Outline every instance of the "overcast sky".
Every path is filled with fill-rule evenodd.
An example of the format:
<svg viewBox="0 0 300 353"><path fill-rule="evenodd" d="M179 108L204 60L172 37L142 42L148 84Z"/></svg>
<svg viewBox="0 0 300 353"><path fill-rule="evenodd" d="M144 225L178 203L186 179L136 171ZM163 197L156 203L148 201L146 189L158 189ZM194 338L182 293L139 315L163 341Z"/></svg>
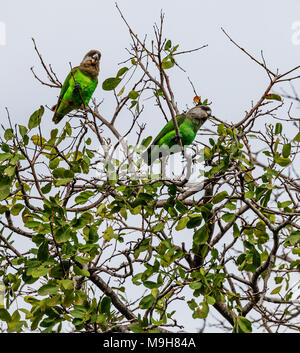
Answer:
<svg viewBox="0 0 300 353"><path fill-rule="evenodd" d="M185 76L190 76L200 95L212 101L212 110L215 115L227 121L237 121L251 105L264 91L268 82L265 72L232 44L221 30L221 26L243 47L259 58L262 49L269 68L282 72L300 64L300 31L300 0L257 0L247 1L228 0L224 1L178 0L144 1L140 0L119 0L118 4L135 32L141 35L147 34L151 38L153 31L153 23L159 20L160 10L165 12L165 36L175 44L179 44L181 50L193 49L208 43L208 47L198 52L181 57L179 62L187 72L169 72L180 111L192 103L193 93ZM78 65L85 53L91 49L99 49L102 53L99 83L94 95L98 100L105 99L101 109L104 116L108 117L112 110L110 97L111 93L102 91L101 85L104 79L117 73L119 63L127 57L125 47L129 46L129 34L116 9L114 1L80 0L62 0L42 1L34 0L18 1L14 0L6 1L2 0L0 8L0 117L2 124L6 124L5 106L9 109L13 121L26 125L30 114L41 105L52 105L56 103L58 90L40 85L33 77L29 67L34 66L37 72L43 74L37 57L33 49L31 38L34 37L45 60L52 65L62 82L69 71L69 61L74 66ZM162 119L156 108L144 111L142 120L149 123L147 127L147 135L158 133L162 125ZM51 112L47 112L43 119L50 119L45 128L53 128L51 120ZM129 125L125 119L116 123L121 130ZM190 324L188 315L185 324L190 330L195 329L195 324ZM299 82L295 87L300 88Z"/></svg>
<svg viewBox="0 0 300 353"><path fill-rule="evenodd" d="M279 68L281 72L299 64L300 52L300 43L294 45L292 39L297 37L296 30L291 28L300 21L300 2L296 0L281 1L271 0L246 2L233 0L221 1L212 0L208 1L194 0L179 1L175 0L152 1L120 0L119 5L135 32L142 36L147 33L151 38L153 23L159 19L160 9L166 13L165 32L166 37L179 44L182 50L195 48L208 43L208 47L196 53L182 56L178 62L186 69L201 96L209 98L212 102L213 113L228 121L237 120L250 105L265 90L267 79L265 72L229 42L221 30L221 26L242 46L258 57L262 49L266 60L271 69ZM54 0L50 2L33 0L19 1L2 1L0 12L0 22L4 23L6 34L6 45L0 45L0 85L1 89L0 104L0 112L1 122L5 121L4 106L8 107L15 122L22 122L41 104L53 105L59 92L55 89L42 86L34 79L29 69L33 65L38 73L42 73L31 40L34 36L45 61L52 64L62 81L69 71L69 61L74 66L78 64L86 52L93 47L102 51L101 70L99 82L116 73L118 63L127 56L125 48L129 46L129 37L128 32L115 7L115 1L102 1ZM184 74L180 72L171 74L169 70L179 109L184 109L191 101L193 94ZM95 95L99 100L112 94L103 91L99 83ZM161 119L147 111L144 119ZM104 102L103 109L109 114L109 105Z"/></svg>

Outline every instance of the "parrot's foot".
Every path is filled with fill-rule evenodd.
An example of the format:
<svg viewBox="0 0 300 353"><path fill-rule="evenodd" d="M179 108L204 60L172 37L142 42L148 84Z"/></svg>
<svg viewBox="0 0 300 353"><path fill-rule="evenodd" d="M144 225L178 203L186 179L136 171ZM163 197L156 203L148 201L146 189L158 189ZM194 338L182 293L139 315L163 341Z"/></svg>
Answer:
<svg viewBox="0 0 300 353"><path fill-rule="evenodd" d="M77 82L74 86L74 90L79 91L80 91L81 87L82 86L78 83Z"/></svg>

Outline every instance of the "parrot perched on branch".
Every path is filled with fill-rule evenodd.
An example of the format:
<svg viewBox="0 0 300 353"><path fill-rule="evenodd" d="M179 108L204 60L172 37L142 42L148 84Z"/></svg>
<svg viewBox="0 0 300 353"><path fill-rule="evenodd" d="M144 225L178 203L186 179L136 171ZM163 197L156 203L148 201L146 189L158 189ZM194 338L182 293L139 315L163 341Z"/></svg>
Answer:
<svg viewBox="0 0 300 353"><path fill-rule="evenodd" d="M57 124L67 114L73 110L76 109L87 106L93 93L96 88L98 83L99 65L101 54L98 50L90 50L84 57L80 65L72 69L65 80L58 99L58 103L51 108L54 111L53 122Z"/></svg>
<svg viewBox="0 0 300 353"><path fill-rule="evenodd" d="M194 140L199 129L211 115L211 110L209 106L205 105L197 105L189 110L189 111L180 115L176 116L176 120L178 125L178 128L181 139L182 146L187 146L191 144ZM164 155L168 154L171 148L171 154L175 153L180 151L180 147L177 138L173 120L170 120L164 127L157 136L149 147L143 154L143 158L148 165L151 165L156 159L160 158Z"/></svg>

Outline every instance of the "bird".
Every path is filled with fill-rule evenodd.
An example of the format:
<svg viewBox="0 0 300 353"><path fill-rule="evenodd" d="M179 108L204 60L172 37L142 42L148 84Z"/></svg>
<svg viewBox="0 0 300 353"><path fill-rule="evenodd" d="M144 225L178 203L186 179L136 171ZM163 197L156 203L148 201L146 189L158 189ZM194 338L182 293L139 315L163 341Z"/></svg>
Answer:
<svg viewBox="0 0 300 353"><path fill-rule="evenodd" d="M180 151L181 150L176 133L173 120L172 118L162 129L142 156L143 160L150 166L155 160L165 155L172 154ZM181 140L182 146L188 146L193 142L199 129L211 115L211 108L207 105L197 105L185 113L176 116L176 119Z"/></svg>
<svg viewBox="0 0 300 353"><path fill-rule="evenodd" d="M88 105L92 95L96 88L98 83L99 66L101 55L100 51L96 50L90 50L84 57L80 65L73 68L66 78L62 86L57 104L52 107L54 113L52 121L56 124L58 124L64 116L73 110L83 108Z"/></svg>

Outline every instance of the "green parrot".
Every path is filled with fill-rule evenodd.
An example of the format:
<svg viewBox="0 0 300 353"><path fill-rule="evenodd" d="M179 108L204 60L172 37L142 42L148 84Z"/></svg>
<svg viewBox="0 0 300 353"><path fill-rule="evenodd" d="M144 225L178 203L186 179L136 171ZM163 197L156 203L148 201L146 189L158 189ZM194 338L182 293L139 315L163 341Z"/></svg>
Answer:
<svg viewBox="0 0 300 353"><path fill-rule="evenodd" d="M199 129L211 115L211 110L209 106L205 105L197 105L189 110L189 111L180 115L176 116L176 120L178 125L178 129L181 136L181 141L183 146L187 146L191 144L194 140ZM180 152L180 147L176 137L176 133L174 125L173 120L170 120L164 127L157 136L149 147L143 154L143 158L148 165L151 165L156 159L160 158L165 155Z"/></svg>
<svg viewBox="0 0 300 353"><path fill-rule="evenodd" d="M90 50L84 57L80 65L72 69L65 80L60 93L57 104L51 108L54 112L53 121L55 124L59 123L62 118L71 111L88 105L91 97L96 88L98 83L99 65L101 54L98 50Z"/></svg>

